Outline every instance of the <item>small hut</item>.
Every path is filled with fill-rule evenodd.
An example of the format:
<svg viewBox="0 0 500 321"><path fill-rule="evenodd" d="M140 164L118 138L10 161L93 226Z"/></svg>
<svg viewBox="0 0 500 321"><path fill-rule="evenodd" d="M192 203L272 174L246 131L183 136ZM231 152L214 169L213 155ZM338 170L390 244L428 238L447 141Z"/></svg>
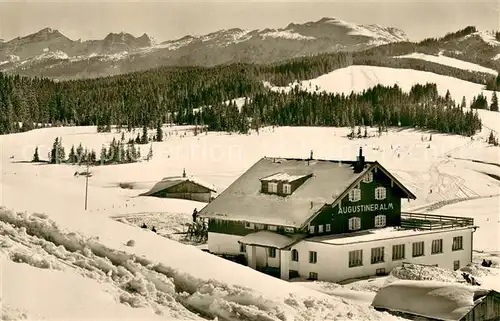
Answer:
<svg viewBox="0 0 500 321"><path fill-rule="evenodd" d="M203 182L192 176L187 176L185 170L183 170L183 176L178 176L166 177L157 183L147 192L140 194L140 196L151 196L163 198L173 198L190 200L208 203L212 200L212 193L216 193L215 186Z"/></svg>

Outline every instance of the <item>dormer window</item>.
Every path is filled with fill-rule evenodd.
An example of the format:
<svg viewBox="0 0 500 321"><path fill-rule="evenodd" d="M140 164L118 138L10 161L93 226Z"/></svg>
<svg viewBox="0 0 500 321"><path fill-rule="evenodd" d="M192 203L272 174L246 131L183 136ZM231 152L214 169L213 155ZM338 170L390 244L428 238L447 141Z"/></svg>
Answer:
<svg viewBox="0 0 500 321"><path fill-rule="evenodd" d="M373 174L372 172L368 172L363 178L363 182L365 183L369 183L373 182Z"/></svg>
<svg viewBox="0 0 500 321"><path fill-rule="evenodd" d="M271 194L276 194L281 196L285 196L293 194L296 189L300 188L300 186L306 182L313 175L310 173L305 174L303 173L294 173L278 172L260 179L261 183L261 192Z"/></svg>
<svg viewBox="0 0 500 321"><path fill-rule="evenodd" d="M358 188L354 188L349 191L349 201L352 202L356 202L360 200L361 198L361 190Z"/></svg>
<svg viewBox="0 0 500 321"><path fill-rule="evenodd" d="M377 187L375 190L375 199L378 200L382 200L386 199L386 188L384 187Z"/></svg>

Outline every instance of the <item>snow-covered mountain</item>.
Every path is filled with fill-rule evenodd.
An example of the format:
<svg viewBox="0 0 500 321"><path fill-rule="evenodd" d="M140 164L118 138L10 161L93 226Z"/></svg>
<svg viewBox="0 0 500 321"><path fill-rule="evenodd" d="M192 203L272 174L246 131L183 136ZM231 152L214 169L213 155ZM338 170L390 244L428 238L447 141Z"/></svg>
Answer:
<svg viewBox="0 0 500 321"><path fill-rule="evenodd" d="M16 38L6 42L0 42L0 70L28 75L69 78L81 76L83 70L86 76L107 75L151 68L163 65L199 65L210 66L223 63L240 62L270 62L299 56L336 51L354 51L394 42L409 41L403 30L375 25L361 25L332 18L324 18L317 21L300 24L291 23L284 28L278 29L244 30L237 28L222 30L204 35L196 36L188 35L181 38L158 43L146 34L137 38L127 33L111 33L101 40L73 41L57 30L46 28L27 36Z"/></svg>

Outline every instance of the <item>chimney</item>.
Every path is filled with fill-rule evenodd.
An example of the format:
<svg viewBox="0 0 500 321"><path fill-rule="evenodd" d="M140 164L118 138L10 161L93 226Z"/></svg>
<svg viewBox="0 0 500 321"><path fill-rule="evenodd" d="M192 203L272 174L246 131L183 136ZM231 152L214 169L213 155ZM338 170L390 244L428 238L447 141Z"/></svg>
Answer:
<svg viewBox="0 0 500 321"><path fill-rule="evenodd" d="M313 157L313 152L311 149L310 154L310 158L312 161Z"/></svg>
<svg viewBox="0 0 500 321"><path fill-rule="evenodd" d="M354 171L355 173L359 173L363 171L365 164L365 158L363 155L362 151L362 147L360 147L359 150L359 154L357 158L356 162L354 166Z"/></svg>
<svg viewBox="0 0 500 321"><path fill-rule="evenodd" d="M184 167L182 177L185 178L186 176L186 172Z"/></svg>

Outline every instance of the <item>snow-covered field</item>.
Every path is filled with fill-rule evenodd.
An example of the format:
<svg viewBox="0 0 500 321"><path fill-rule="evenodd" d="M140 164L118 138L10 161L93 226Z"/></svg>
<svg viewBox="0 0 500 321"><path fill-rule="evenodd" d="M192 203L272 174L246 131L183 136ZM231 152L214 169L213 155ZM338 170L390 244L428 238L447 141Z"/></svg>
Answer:
<svg viewBox="0 0 500 321"><path fill-rule="evenodd" d="M400 278L414 279L423 277L451 282L458 281L453 273L436 269L416 270L410 267L396 271L389 277L345 282L341 285L318 282L285 282L206 253L194 246L180 243L176 233L183 230L194 208L200 209L204 204L190 201L137 196L164 177L178 175L185 169L188 174L215 185L220 193L262 156L307 157L312 149L315 158L332 159L353 159L362 145L367 160L377 160L394 174L417 195L417 200L403 203L404 210L473 217L479 227L474 238L475 260L490 259L495 263L491 268L472 266L466 270L486 285L499 284L500 245L498 233L500 226L500 148L489 146L485 142L490 130L500 132L500 112L480 111L484 126L483 131L472 138L432 133L407 129L393 128L379 137L376 128L369 129L370 138L348 140L349 128L307 128L299 127L265 128L247 135L211 133L194 136L191 126L164 127L165 141L153 143L153 160L130 164L91 167L88 194L88 210L84 210L85 178L73 174L85 168L74 165L30 164L36 146L44 160L56 137L61 137L67 153L72 145L79 145L99 151L102 145L120 137L120 133L96 133L96 127L47 128L24 133L0 136L0 158L1 174L0 211L0 306L3 319L54 320L194 320L218 318L222 320L305 320L394 320L398 319L369 307L376 290L392 280ZM379 69L350 67L351 75L365 79L360 85L353 83L353 89L373 85L375 81L399 82L402 87L408 86L412 75L398 78L399 71L378 74ZM453 88L454 81L441 84L452 91L452 95L476 94L482 90L477 85L458 81L463 87ZM314 82L342 92L343 81L330 84L320 78ZM158 234L138 227L143 222L157 227ZM150 145L142 145L141 155L146 155ZM126 139L136 136L138 132L125 133Z"/></svg>
<svg viewBox="0 0 500 321"><path fill-rule="evenodd" d="M448 57L441 54L437 55L429 55L421 53L412 53L407 55L399 56L394 57L397 58L410 58L423 60L449 66L456 68L465 70L481 72L491 74L496 76L498 73L498 71L475 64L454 58Z"/></svg>
<svg viewBox="0 0 500 321"><path fill-rule="evenodd" d="M295 83L285 87L271 86L272 89L278 91L289 91L291 87L299 85L303 90L312 91L324 91L328 92L350 94L352 91L357 92L361 92L379 84L385 86L392 86L396 84L404 91L408 92L414 84L436 83L439 94L444 96L448 89L452 98L456 103L460 103L463 97L466 97L467 104L471 103L473 97L481 93L491 102L492 91L484 90L484 86L479 84L474 83L451 77L428 72L409 69L400 69L384 67L354 65L344 68L338 69L314 79L302 81L299 84ZM449 61L445 61L441 60L441 63L450 65Z"/></svg>

